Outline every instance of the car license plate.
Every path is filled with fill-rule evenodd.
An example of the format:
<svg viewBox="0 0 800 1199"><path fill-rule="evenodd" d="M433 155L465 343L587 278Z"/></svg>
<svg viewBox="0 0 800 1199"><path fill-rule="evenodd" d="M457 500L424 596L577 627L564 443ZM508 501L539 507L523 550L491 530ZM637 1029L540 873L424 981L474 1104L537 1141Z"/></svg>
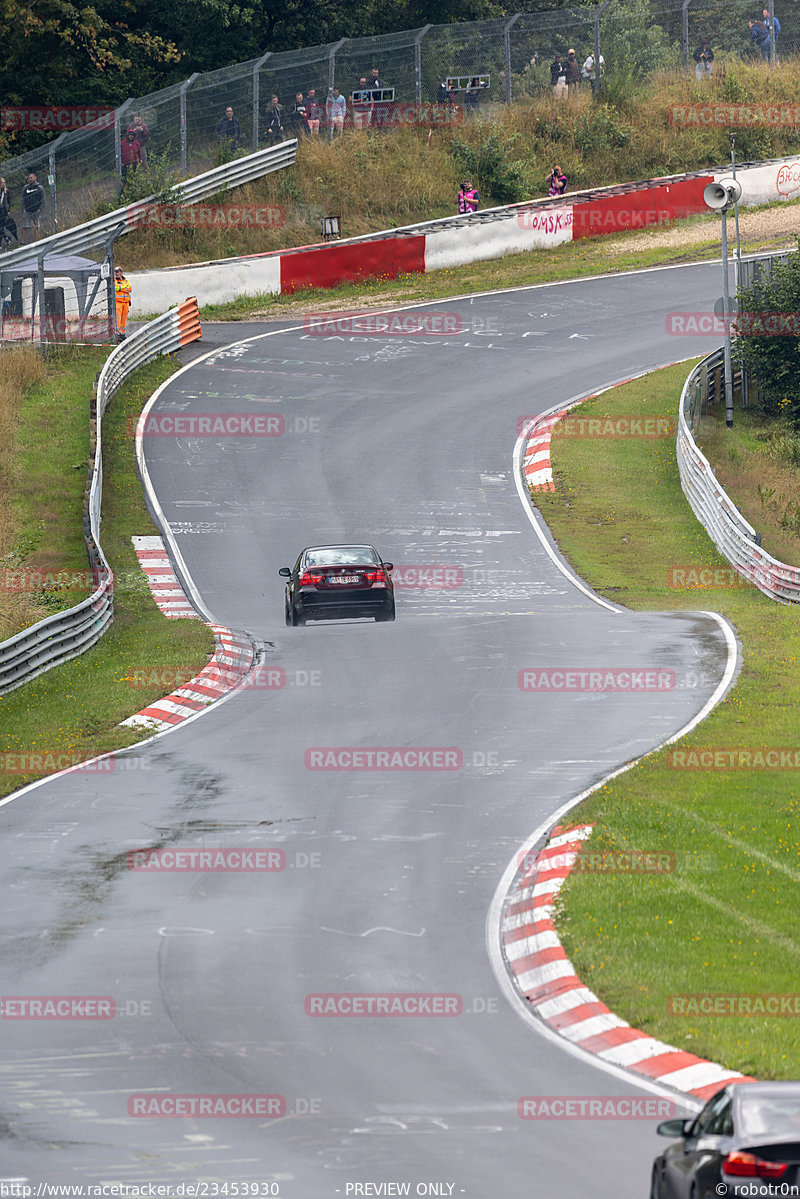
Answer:
<svg viewBox="0 0 800 1199"><path fill-rule="evenodd" d="M330 576L328 582L332 584L348 584L357 583L360 581L359 576L351 575L346 575L344 576Z"/></svg>

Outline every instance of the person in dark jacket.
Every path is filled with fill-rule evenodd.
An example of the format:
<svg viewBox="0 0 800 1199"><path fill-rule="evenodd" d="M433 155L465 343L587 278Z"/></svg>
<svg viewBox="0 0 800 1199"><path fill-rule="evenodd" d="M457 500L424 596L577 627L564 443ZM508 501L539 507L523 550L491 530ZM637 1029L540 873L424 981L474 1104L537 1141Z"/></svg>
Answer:
<svg viewBox="0 0 800 1199"><path fill-rule="evenodd" d="M239 120L234 114L233 107L227 106L224 117L220 119L215 128L218 139L226 144L233 151L237 150L241 136L241 129Z"/></svg>
<svg viewBox="0 0 800 1199"><path fill-rule="evenodd" d="M566 68L560 55L556 55L550 67L551 81L554 98L562 101L567 95Z"/></svg>
<svg viewBox="0 0 800 1199"><path fill-rule="evenodd" d="M39 184L35 172L29 172L28 181L22 190L21 196L23 213L22 224L22 245L27 242L27 233L33 229L33 239L38 241L40 234L40 216L45 198L44 188Z"/></svg>
<svg viewBox="0 0 800 1199"><path fill-rule="evenodd" d="M770 45L770 37L769 30L762 21L758 21L750 20L748 23L751 40L758 48L764 61L769 61Z"/></svg>
<svg viewBox="0 0 800 1199"><path fill-rule="evenodd" d="M266 114L266 139L268 143L274 144L283 141L285 131L283 109L279 102L278 96L274 94L271 98L271 102Z"/></svg>
<svg viewBox="0 0 800 1199"><path fill-rule="evenodd" d="M18 236L16 224L10 215L10 195L8 191L5 178L0 177L0 251L6 247L6 243L10 244L12 234L14 239L18 241Z"/></svg>
<svg viewBox="0 0 800 1199"><path fill-rule="evenodd" d="M565 65L566 79L569 97L574 98L577 96L580 84L580 68L574 49L569 49Z"/></svg>
<svg viewBox="0 0 800 1199"><path fill-rule="evenodd" d="M303 94L302 92L298 92L289 114L289 119L292 135L298 139L308 134L308 129L306 117L306 107Z"/></svg>
<svg viewBox="0 0 800 1199"><path fill-rule="evenodd" d="M698 81L707 80L711 78L712 70L712 64L714 56L713 51L710 46L708 38L702 38L699 45L695 51L693 57L696 64L696 77Z"/></svg>

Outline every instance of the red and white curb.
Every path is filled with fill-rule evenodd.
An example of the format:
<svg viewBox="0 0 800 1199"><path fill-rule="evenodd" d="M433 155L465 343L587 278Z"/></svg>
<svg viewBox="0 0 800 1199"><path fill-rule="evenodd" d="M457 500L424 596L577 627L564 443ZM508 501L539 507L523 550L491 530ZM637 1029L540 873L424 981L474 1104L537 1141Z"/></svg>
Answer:
<svg viewBox="0 0 800 1199"><path fill-rule="evenodd" d="M137 557L146 577L156 603L163 614L170 618L200 618L198 614L187 598L176 576L171 562L160 536L134 536L132 540Z"/></svg>
<svg viewBox="0 0 800 1199"><path fill-rule="evenodd" d="M195 676L173 692L120 723L126 726L145 726L159 732L178 725L241 685L256 660L254 647L247 637L233 632L225 626L210 624L216 643L215 653L207 665ZM132 537L135 550L157 605L168 618L201 618L189 601L178 581L160 536Z"/></svg>
<svg viewBox="0 0 800 1199"><path fill-rule="evenodd" d="M565 415L564 410L535 419L527 432L523 460L523 470L525 481L533 490L546 491L554 491L550 445L553 428Z"/></svg>
<svg viewBox="0 0 800 1199"><path fill-rule="evenodd" d="M591 834L593 825L578 825L571 828L555 827L547 844L531 867L520 872L510 892L501 927L501 938L505 960L517 988L539 1017L563 1038L604 1061L624 1068L704 1101L729 1082L748 1082L754 1079L668 1045L636 1029L610 1011L578 978L557 934L552 918L555 899L569 874L582 844Z"/></svg>

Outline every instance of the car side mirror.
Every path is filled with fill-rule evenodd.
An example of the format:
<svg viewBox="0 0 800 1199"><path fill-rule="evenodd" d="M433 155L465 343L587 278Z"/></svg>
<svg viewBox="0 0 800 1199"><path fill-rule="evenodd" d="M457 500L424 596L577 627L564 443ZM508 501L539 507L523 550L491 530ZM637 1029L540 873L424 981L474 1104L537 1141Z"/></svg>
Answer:
<svg viewBox="0 0 800 1199"><path fill-rule="evenodd" d="M659 1124L656 1130L657 1134L666 1137L675 1138L687 1136L694 1122L695 1119L675 1118L666 1121Z"/></svg>
<svg viewBox="0 0 800 1199"><path fill-rule="evenodd" d="M390 563L384 563L384 568L387 572L391 572L394 568L394 564Z"/></svg>
<svg viewBox="0 0 800 1199"><path fill-rule="evenodd" d="M291 569L288 567L283 567L279 569L279 575L283 577L287 577L287 578L291 576Z"/></svg>

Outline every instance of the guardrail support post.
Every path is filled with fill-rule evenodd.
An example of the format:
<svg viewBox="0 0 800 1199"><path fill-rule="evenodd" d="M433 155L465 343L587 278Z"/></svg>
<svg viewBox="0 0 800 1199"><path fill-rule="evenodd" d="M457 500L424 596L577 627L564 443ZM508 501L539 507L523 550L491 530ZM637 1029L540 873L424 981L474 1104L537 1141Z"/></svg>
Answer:
<svg viewBox="0 0 800 1199"><path fill-rule="evenodd" d="M683 0L682 7L682 41L684 65L688 72L690 68L689 51L689 34L688 11L691 0Z"/></svg>
<svg viewBox="0 0 800 1199"><path fill-rule="evenodd" d="M252 148L253 152L258 151L259 131L260 103L260 70L263 64L272 54L272 52L267 52L258 60L253 69L253 117Z"/></svg>
<svg viewBox="0 0 800 1199"><path fill-rule="evenodd" d="M414 43L415 57L415 86L416 100L418 104L422 104L422 86L421 63L421 41L433 25L427 24L416 34Z"/></svg>
<svg viewBox="0 0 800 1199"><path fill-rule="evenodd" d="M346 38L342 38L331 48L329 55L329 80L328 84L329 90L333 88L334 83L335 63L335 55L348 39Z"/></svg>
<svg viewBox="0 0 800 1199"><path fill-rule="evenodd" d="M503 32L506 81L506 101L510 106L512 99L511 74L511 47L510 32L512 27L520 18L522 14L517 12L508 22L505 26Z"/></svg>

